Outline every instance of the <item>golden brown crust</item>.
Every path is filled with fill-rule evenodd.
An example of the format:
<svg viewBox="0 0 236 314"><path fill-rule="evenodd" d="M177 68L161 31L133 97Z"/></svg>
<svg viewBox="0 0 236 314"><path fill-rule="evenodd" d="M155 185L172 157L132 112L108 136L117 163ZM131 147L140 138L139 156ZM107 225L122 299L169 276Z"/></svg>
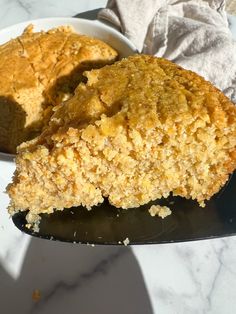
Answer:
<svg viewBox="0 0 236 314"><path fill-rule="evenodd" d="M107 197L112 205L125 208L134 207L162 197L167 197L170 193L197 200L201 205L221 188L227 180L229 175L236 167L236 108L222 93L195 73L183 69L167 60L143 55L136 55L101 69L87 72L88 81L86 85L82 83L77 87L75 96L62 106L58 106L48 126L40 137L21 146L17 160L17 170L13 182L8 189L11 200L10 213L30 209L31 215L43 212L52 212L54 208L61 209L82 204L89 208L103 201L103 197Z"/></svg>
<svg viewBox="0 0 236 314"><path fill-rule="evenodd" d="M69 97L73 92L75 88L82 79L82 72L85 70L111 63L116 59L117 55L116 51L100 40L81 35L74 33L72 28L66 26L53 29L47 32L43 32L33 33L32 25L30 25L21 36L8 42L0 47L0 130L0 150L12 153L14 153L17 146L23 141L28 140L41 131L43 125L46 124L52 112L52 107Z"/></svg>

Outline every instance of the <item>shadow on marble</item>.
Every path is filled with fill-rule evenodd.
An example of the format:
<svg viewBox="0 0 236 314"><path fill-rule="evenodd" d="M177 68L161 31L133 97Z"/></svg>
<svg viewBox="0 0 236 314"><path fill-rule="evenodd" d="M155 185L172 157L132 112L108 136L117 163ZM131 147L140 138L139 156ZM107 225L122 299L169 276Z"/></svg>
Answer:
<svg viewBox="0 0 236 314"><path fill-rule="evenodd" d="M56 242L37 239L32 239L28 248L21 271L19 278L15 280L10 277L0 265L0 296L1 314L7 314L16 313L21 314L35 313L48 314L81 313L85 314L100 313L104 314L109 313L118 314L122 313L137 314L152 314L153 312L150 301L139 265L132 251L129 247L98 246L96 247L67 244ZM37 288L40 292L40 297L38 301L33 300L32 294Z"/></svg>
<svg viewBox="0 0 236 314"><path fill-rule="evenodd" d="M92 10L79 13L74 16L75 17L84 19L95 20L97 19L97 16L98 12L103 8L100 8Z"/></svg>
<svg viewBox="0 0 236 314"><path fill-rule="evenodd" d="M97 20L97 18L99 11L103 8L99 8L97 9L96 9L79 13L73 16L73 17L78 18L92 20ZM100 19L100 23L101 21L102 23L107 25L108 26L113 27L111 28L118 30L119 32L119 27L106 20L103 19L102 22Z"/></svg>

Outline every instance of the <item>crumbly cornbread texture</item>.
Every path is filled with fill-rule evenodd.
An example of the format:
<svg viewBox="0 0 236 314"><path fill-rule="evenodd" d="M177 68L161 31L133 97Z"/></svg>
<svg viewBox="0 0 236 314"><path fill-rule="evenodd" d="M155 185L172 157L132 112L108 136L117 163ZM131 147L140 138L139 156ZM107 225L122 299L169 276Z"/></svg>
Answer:
<svg viewBox="0 0 236 314"><path fill-rule="evenodd" d="M103 42L96 39L74 33L72 28L66 26L53 29L47 32L43 32L33 33L33 28L31 24L22 35L8 42L0 47L0 150L6 152L15 153L17 146L21 143L32 138L41 131L43 125L47 123L52 112L52 107L69 97L73 93L75 88L82 79L82 71L98 67L114 62L117 56L117 52L112 48Z"/></svg>
<svg viewBox="0 0 236 314"><path fill-rule="evenodd" d="M152 217L157 216L161 217L163 219L170 215L171 215L172 212L169 207L165 206L157 205L152 205L149 210L149 212Z"/></svg>
<svg viewBox="0 0 236 314"><path fill-rule="evenodd" d="M30 142L21 145L16 161L17 168L13 183L7 188L11 201L9 209L11 214L29 209L31 213L27 216L30 222L39 213L51 213L55 209L61 209L82 204L88 208L103 202L103 198L107 197L113 206L125 208L137 207L150 201L168 196L171 192L176 195L197 200L201 205L221 188L227 180L229 174L236 168L236 109L226 96L201 77L172 63L167 60L143 55L136 55L101 69L85 73L88 79L87 84L82 83L77 87L75 96L66 102L63 106L59 106L52 117L49 125L42 135Z"/></svg>

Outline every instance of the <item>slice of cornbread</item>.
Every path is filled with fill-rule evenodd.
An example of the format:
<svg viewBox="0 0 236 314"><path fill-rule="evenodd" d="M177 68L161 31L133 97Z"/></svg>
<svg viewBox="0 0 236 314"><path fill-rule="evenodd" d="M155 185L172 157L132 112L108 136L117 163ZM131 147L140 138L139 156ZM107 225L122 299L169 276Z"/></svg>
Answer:
<svg viewBox="0 0 236 314"><path fill-rule="evenodd" d="M229 175L236 167L236 108L222 93L201 77L166 60L144 55L135 55L102 69L85 72L88 79L87 84L81 83L77 88L74 96L63 105L58 107L45 131L37 138L21 145L16 161L17 168L12 184L7 188L11 201L9 209L11 214L20 211L30 210L28 220L33 221L38 213L51 213L55 209L61 209L81 205L89 208L102 202L105 196L113 206L125 208L137 207L150 201L168 196L171 192L176 195L197 200L202 205L225 184Z"/></svg>
<svg viewBox="0 0 236 314"><path fill-rule="evenodd" d="M24 141L31 139L41 132L42 127L47 123L52 113L52 107L69 97L73 94L75 88L83 78L82 74L84 70L101 67L105 64L109 64L115 61L117 54L115 50L100 40L81 35L74 33L72 28L67 26L58 27L47 32L34 32L31 24L22 35L0 46L0 151L15 153L17 146Z"/></svg>

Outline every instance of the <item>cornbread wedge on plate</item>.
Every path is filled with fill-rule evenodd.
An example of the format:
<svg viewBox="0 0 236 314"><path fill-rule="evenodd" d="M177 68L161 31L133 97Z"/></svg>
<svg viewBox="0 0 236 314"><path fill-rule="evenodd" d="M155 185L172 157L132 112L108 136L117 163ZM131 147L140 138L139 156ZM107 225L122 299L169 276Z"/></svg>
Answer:
<svg viewBox="0 0 236 314"><path fill-rule="evenodd" d="M17 168L12 182L8 187L8 193L11 199L9 211L12 215L17 212L29 210L27 217L29 223L37 221L39 213L52 213L55 209L60 210L81 204L89 209L93 206L103 202L104 198L108 198L109 202L116 207L127 208L137 207L150 201L167 196L171 193L187 198L196 200L201 206L225 184L230 174L236 167L236 109L226 96L208 82L193 72L185 70L167 60L144 55L135 55L111 65L85 73L88 80L86 84L82 83L78 86L73 97L63 105L59 106L51 118L49 125L39 137L20 146L16 160Z"/></svg>
<svg viewBox="0 0 236 314"><path fill-rule="evenodd" d="M11 40L0 46L0 151L11 153L15 153L17 146L21 143L34 137L41 132L42 128L46 125L52 113L52 107L69 98L73 93L76 86L84 79L82 75L83 71L103 66L114 62L118 55L116 51L104 42L97 39L75 33L71 27L67 26L63 26L46 31L33 33L33 25L29 25L21 36Z"/></svg>

